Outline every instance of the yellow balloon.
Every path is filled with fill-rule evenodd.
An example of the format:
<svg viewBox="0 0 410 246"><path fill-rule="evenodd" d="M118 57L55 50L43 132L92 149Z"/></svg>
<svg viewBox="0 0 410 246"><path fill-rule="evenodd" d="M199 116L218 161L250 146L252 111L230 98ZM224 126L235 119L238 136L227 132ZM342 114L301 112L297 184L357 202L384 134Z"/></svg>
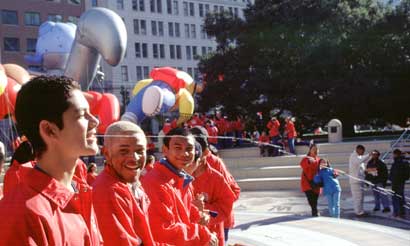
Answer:
<svg viewBox="0 0 410 246"><path fill-rule="evenodd" d="M194 111L194 100L190 92L186 89L182 88L177 95L179 108L179 114L180 116L177 123L178 125L190 119Z"/></svg>
<svg viewBox="0 0 410 246"><path fill-rule="evenodd" d="M135 96L141 89L145 87L153 81L152 79L146 79L138 81L134 87L133 91L132 92L132 96Z"/></svg>
<svg viewBox="0 0 410 246"><path fill-rule="evenodd" d="M2 95L6 87L8 82L7 77L5 71L1 65L0 66L0 95Z"/></svg>

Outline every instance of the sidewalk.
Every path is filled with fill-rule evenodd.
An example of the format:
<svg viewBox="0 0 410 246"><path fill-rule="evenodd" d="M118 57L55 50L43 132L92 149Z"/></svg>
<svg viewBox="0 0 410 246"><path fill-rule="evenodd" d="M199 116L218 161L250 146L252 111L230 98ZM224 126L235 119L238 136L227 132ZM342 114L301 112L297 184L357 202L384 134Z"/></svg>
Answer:
<svg viewBox="0 0 410 246"><path fill-rule="evenodd" d="M297 191L262 191L260 192L243 192L234 207L235 211L236 226L230 233L228 245L244 245L248 246L281 245L345 245L410 245L410 219L397 219L392 217L391 213L373 212L374 204L372 195L370 191L366 191L364 206L369 216L362 218L356 218L353 211L353 206L350 191L343 191L341 199L341 220L328 217L326 197L319 197L319 209L322 216L314 218L310 216L310 208L304 193ZM409 197L409 189L405 194Z"/></svg>

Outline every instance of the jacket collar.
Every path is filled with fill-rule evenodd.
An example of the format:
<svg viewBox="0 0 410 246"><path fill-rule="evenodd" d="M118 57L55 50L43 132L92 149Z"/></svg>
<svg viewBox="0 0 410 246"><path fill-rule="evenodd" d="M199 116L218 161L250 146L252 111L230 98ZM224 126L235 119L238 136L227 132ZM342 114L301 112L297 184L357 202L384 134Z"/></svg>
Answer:
<svg viewBox="0 0 410 246"><path fill-rule="evenodd" d="M169 163L166 158L162 158L159 163L164 166L174 174L181 178L183 178L183 188L184 188L192 182L194 178L187 173L183 170L179 170Z"/></svg>
<svg viewBox="0 0 410 246"><path fill-rule="evenodd" d="M34 167L28 174L25 183L30 187L47 198L61 208L64 209L73 197L75 193L74 193L69 190L56 180L37 167Z"/></svg>

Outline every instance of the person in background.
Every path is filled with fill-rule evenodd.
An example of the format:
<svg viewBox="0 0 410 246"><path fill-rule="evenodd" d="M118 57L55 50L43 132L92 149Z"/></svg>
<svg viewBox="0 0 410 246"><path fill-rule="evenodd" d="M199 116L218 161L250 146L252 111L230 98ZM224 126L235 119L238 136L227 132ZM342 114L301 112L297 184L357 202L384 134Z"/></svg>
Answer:
<svg viewBox="0 0 410 246"><path fill-rule="evenodd" d="M288 142L289 150L290 153L295 154L296 154L295 147L295 140L297 136L297 133L294 124L295 119L290 117L287 117L285 121L286 121L286 123L285 130Z"/></svg>
<svg viewBox="0 0 410 246"><path fill-rule="evenodd" d="M357 145L356 148L350 156L349 161L349 172L350 176L349 180L354 206L354 211L357 217L362 217L367 215L363 208L364 197L362 179L364 179L365 164L370 158L369 154L365 154L365 147L362 145Z"/></svg>
<svg viewBox="0 0 410 246"><path fill-rule="evenodd" d="M337 178L338 174L337 170L331 168L329 161L325 159L319 159L319 171L317 175L315 175L314 180L315 183L323 183L323 193L326 197L328 201L329 214L331 217L340 218L340 205L341 187Z"/></svg>
<svg viewBox="0 0 410 246"><path fill-rule="evenodd" d="M259 138L258 140L258 144L260 149L260 156L264 157L272 155L271 154L271 146L269 146L269 141L270 143L269 137L264 130L262 133Z"/></svg>
<svg viewBox="0 0 410 246"><path fill-rule="evenodd" d="M193 199L191 195L193 178L183 170L194 161L195 149L195 139L188 129L182 128L174 128L165 136L162 150L164 158L155 164L153 169L145 174L141 181L144 188L151 202L148 212L151 227L154 240L160 243L167 243L171 245L209 245L213 246L218 245L218 240L216 235L210 232L208 228L196 221L191 220L191 210Z"/></svg>
<svg viewBox="0 0 410 246"><path fill-rule="evenodd" d="M94 162L90 163L87 169L87 179L86 177L87 184L92 185L92 184L95 180L98 174L97 171L97 167L96 163L92 163Z"/></svg>
<svg viewBox="0 0 410 246"><path fill-rule="evenodd" d="M214 124L212 120L207 120L206 122L206 126L205 126L208 133L209 139L209 143L215 146L217 146L218 142L218 129Z"/></svg>
<svg viewBox="0 0 410 246"><path fill-rule="evenodd" d="M147 159L146 164L144 170L145 168L145 172L148 172L154 168L154 165L156 160L154 155L147 155Z"/></svg>
<svg viewBox="0 0 410 246"><path fill-rule="evenodd" d="M272 143L274 145L278 145L279 140L281 139L280 134L280 130L279 132L280 127L280 123L277 119L276 117L272 117L268 123L267 124L267 128L269 129L269 133L270 143ZM278 149L278 147L273 147L273 156L277 156L279 154Z"/></svg>
<svg viewBox="0 0 410 246"><path fill-rule="evenodd" d="M141 186L137 192L132 192L131 188L134 183L138 184L140 175L145 165L146 159L146 147L147 143L145 134L140 127L133 123L126 121L118 121L108 126L104 136L104 141L103 154L106 160L106 164L104 169L93 183L93 202L99 225L104 241L104 245L149 245L147 246L156 245L152 236L151 229L149 225L148 211L149 201Z"/></svg>
<svg viewBox="0 0 410 246"><path fill-rule="evenodd" d="M371 158L368 162L366 166L365 175L365 179L375 185L372 187L373 191L375 206L373 211L380 211L380 205L382 202L383 208L383 213L390 212L390 206L388 197L379 189L381 188L385 189L388 178L388 171L387 167L385 163L379 159L380 152L374 149L371 153Z"/></svg>
<svg viewBox="0 0 410 246"><path fill-rule="evenodd" d="M171 126L171 122L169 118L166 118L164 122L164 124L162 130L165 135L174 127Z"/></svg>
<svg viewBox="0 0 410 246"><path fill-rule="evenodd" d="M32 146L36 159L36 166L29 170L23 182L21 182L0 200L0 245L101 245L102 243L91 200L92 195L89 187L72 181L79 157L86 155L95 155L98 150L96 132L99 121L90 113L88 104L77 82L65 77L45 76L39 76L32 79L21 87L16 100L15 113L17 124L21 133L25 135Z"/></svg>
<svg viewBox="0 0 410 246"><path fill-rule="evenodd" d="M391 167L390 172L389 180L391 181L392 189L395 192L392 198L393 208L393 216L403 218L405 218L405 211L404 207L405 201L404 193L405 183L410 177L410 169L409 164L404 158L400 149L395 149L393 152L394 161Z"/></svg>
<svg viewBox="0 0 410 246"><path fill-rule="evenodd" d="M318 148L314 143L309 148L307 155L301 160L300 165L302 169L301 180L301 189L305 194L307 198L309 204L311 208L311 214L315 217L319 216L317 205L319 195L320 191L320 188L311 186L311 182L312 182L319 169L319 165Z"/></svg>

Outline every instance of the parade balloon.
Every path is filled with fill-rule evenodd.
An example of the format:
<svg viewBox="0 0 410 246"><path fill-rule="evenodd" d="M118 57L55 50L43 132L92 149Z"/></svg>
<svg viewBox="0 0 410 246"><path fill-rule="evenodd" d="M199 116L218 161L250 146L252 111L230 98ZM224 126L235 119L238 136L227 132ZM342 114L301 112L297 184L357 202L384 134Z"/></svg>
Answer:
<svg viewBox="0 0 410 246"><path fill-rule="evenodd" d="M107 127L111 124L119 120L120 116L120 107L119 102L116 96L112 94L108 93L104 93L102 96L101 101L99 105L99 110L97 115L99 119L100 123L97 130L98 134L104 134L106 130Z"/></svg>
<svg viewBox="0 0 410 246"><path fill-rule="evenodd" d="M27 70L20 66L16 64L3 64L3 66L5 69L7 77L9 77L21 85L22 85L30 80L30 75L27 71Z"/></svg>
<svg viewBox="0 0 410 246"><path fill-rule="evenodd" d="M1 96L4 92L7 85L7 78L6 73L4 68L0 63L0 94Z"/></svg>
<svg viewBox="0 0 410 246"><path fill-rule="evenodd" d="M16 102L17 94L21 87L21 85L12 79L8 78L7 86L6 87L4 93L0 95L0 119L2 119L7 116L10 115L14 115L14 111Z"/></svg>

